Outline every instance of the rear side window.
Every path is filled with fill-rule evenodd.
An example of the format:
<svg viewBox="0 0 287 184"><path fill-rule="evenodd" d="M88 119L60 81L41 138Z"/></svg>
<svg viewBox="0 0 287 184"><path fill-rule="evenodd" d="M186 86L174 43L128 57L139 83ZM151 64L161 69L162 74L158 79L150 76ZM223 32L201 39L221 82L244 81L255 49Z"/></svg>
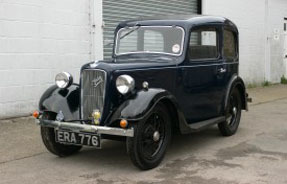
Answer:
<svg viewBox="0 0 287 184"><path fill-rule="evenodd" d="M236 42L235 35L232 31L226 30L224 30L224 54L225 58L229 61L231 61L235 59L237 55L236 52Z"/></svg>
<svg viewBox="0 0 287 184"><path fill-rule="evenodd" d="M189 57L191 60L204 59L210 59L217 58L218 56L218 33L216 29L214 28L199 28L201 29L196 29L192 31L190 35L189 50Z"/></svg>

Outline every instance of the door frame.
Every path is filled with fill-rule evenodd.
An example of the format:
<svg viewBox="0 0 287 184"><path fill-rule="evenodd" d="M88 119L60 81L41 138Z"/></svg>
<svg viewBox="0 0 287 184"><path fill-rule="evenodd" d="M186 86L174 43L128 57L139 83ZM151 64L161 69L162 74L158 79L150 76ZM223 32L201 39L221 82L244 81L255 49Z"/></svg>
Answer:
<svg viewBox="0 0 287 184"><path fill-rule="evenodd" d="M222 25L216 24L210 24L206 25L201 25L192 27L187 31L186 36L188 38L185 44L186 50L185 55L185 59L178 67L177 77L178 81L177 85L178 89L176 95L179 99L180 106L182 106L185 117L189 125L190 124L195 123L199 121L203 121L212 118L217 117L221 115L221 107L222 103L220 102L216 103L211 106L207 104L206 108L205 108L207 112L209 108L210 109L217 109L216 111L209 113L199 113L204 108L199 108L196 112L188 111L187 109L194 110L195 106L203 104L204 106L204 102L199 101L207 95L200 92L203 88L207 88L206 83L202 84L202 86L197 86L195 85L191 92L194 94L189 94L186 89L190 90L192 86L186 86L185 83L190 83L186 81L186 72L191 72L188 70L193 70L203 68L211 68L209 71L211 76L213 75L212 79L215 79L214 75L217 75L217 70L223 66L222 49ZM217 33L218 56L217 58L203 59L194 59L190 60L188 53L191 31L201 28L215 28ZM218 90L220 89L217 87L217 82L213 81L211 88ZM218 91L214 91L214 94L218 94ZM186 101L184 107L182 101ZM188 105L192 108L187 108Z"/></svg>
<svg viewBox="0 0 287 184"><path fill-rule="evenodd" d="M285 72L284 76L287 77L287 17L285 17L283 23L283 38L284 36L283 41L283 62L285 66Z"/></svg>

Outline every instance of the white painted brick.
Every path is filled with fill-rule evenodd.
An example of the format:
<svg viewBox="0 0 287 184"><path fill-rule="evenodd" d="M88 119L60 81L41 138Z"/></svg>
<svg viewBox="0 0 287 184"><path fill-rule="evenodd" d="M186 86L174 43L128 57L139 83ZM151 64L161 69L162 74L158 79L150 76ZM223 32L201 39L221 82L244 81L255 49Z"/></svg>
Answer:
<svg viewBox="0 0 287 184"><path fill-rule="evenodd" d="M205 14L214 14L226 17L233 21L238 27L239 31L239 41L240 45L239 49L240 53L240 74L246 82L250 82L253 80L259 83L264 80L264 54L265 50L263 42L264 42L264 16L265 6L264 1L258 0L249 1L247 0L238 1L222 0L204 0L204 8Z"/></svg>
<svg viewBox="0 0 287 184"><path fill-rule="evenodd" d="M71 40L86 41L90 41L89 31L89 26L73 26L65 25L47 24L43 24L41 27L43 28L41 36L43 37L41 38L50 38L62 40Z"/></svg>
<svg viewBox="0 0 287 184"><path fill-rule="evenodd" d="M33 111L38 109L38 101L32 100L34 101L27 101L21 102L19 103L19 107L20 111L19 114L24 115L30 115L34 112Z"/></svg>
<svg viewBox="0 0 287 184"><path fill-rule="evenodd" d="M20 115L19 111L20 113L20 106L19 102L12 102L10 103L1 103L1 111L0 111L2 115L1 117L9 117L18 116Z"/></svg>
<svg viewBox="0 0 287 184"><path fill-rule="evenodd" d="M35 6L24 5L20 4L16 4L4 3L0 2L1 3L0 10L0 20L9 20L28 21L37 22L40 20L41 10L39 7Z"/></svg>
<svg viewBox="0 0 287 184"><path fill-rule="evenodd" d="M88 25L89 23L89 15L84 13L79 13L62 11L58 10L50 9L43 9L43 12L41 13L42 21L46 22L47 23L60 24L77 26Z"/></svg>
<svg viewBox="0 0 287 184"><path fill-rule="evenodd" d="M0 101L4 103L11 102L19 101L23 101L24 100L23 96L24 98L22 91L23 93L23 87L21 86L17 86L13 87L2 87L0 88L0 92L1 96L0 97Z"/></svg>
<svg viewBox="0 0 287 184"><path fill-rule="evenodd" d="M91 49L90 22L90 0L0 0L0 98L0 118L23 115L27 115L37 108L40 97L47 88L54 84L54 78L56 74L62 71L67 71L75 76L75 82L78 82L79 78L80 67L85 63L89 62ZM96 36L102 37L102 32L97 35L96 31Z"/></svg>
<svg viewBox="0 0 287 184"><path fill-rule="evenodd" d="M287 71L284 69L286 65L283 61L283 38L278 41L274 41L273 38L274 33L273 32L274 28L279 28L280 32L282 32L283 26L283 18L287 16L287 0L275 0L277 1L269 0L268 3L268 7L265 6L267 1L257 0L243 0L239 1L221 0L203 0L203 8L204 14L210 14L224 16L230 19L238 26L240 34L240 73L247 83L262 83L264 80L271 80L271 82L279 82L281 77L284 73L287 74ZM265 71L265 62L268 62L270 59L270 79L268 79L267 73L269 70ZM270 57L265 58L266 51L265 50L265 46L270 48ZM265 31L267 31L268 36L273 39L269 39L269 44L266 40ZM265 22L266 15L268 15L268 21ZM268 13L265 11L267 7ZM266 26L268 30L264 30ZM282 33L280 37L281 39Z"/></svg>
<svg viewBox="0 0 287 184"><path fill-rule="evenodd" d="M283 27L283 22L284 18L287 18L287 1L283 0L278 0L276 1L269 1L269 9L270 7L269 16L269 35L271 39L269 40L270 42L270 57L271 65L270 63L271 77L271 81L278 82L280 82L280 80L283 75L287 76L286 66L286 62L284 62L283 58L284 52L284 48ZM279 32L279 40L274 40L273 38L275 34L273 29L277 29Z"/></svg>
<svg viewBox="0 0 287 184"><path fill-rule="evenodd" d="M32 38L38 38L40 35L40 27L38 23L30 22L21 22L4 20L0 20L0 36L6 37L17 38L25 37Z"/></svg>

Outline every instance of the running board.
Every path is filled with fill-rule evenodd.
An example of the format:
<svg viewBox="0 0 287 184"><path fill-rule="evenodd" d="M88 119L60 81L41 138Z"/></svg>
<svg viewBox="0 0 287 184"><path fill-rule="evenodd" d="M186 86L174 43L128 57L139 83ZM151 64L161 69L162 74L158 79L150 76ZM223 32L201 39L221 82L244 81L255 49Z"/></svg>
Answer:
<svg viewBox="0 0 287 184"><path fill-rule="evenodd" d="M208 120L202 121L195 123L190 124L188 125L193 133L194 132L200 131L212 125L217 124L221 122L225 121L225 116L220 116L222 117L213 118Z"/></svg>

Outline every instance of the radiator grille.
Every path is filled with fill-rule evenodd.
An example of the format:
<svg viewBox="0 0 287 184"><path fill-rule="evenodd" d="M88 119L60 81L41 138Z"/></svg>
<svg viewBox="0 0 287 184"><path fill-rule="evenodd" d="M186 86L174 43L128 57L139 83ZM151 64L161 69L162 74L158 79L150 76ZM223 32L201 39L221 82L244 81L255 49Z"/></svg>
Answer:
<svg viewBox="0 0 287 184"><path fill-rule="evenodd" d="M83 70L82 72L81 87L82 85L81 94L82 110L81 110L83 120L84 119L92 119L91 115L93 111L97 109L98 110L103 114L104 102L105 98L106 80L106 72L102 70Z"/></svg>

